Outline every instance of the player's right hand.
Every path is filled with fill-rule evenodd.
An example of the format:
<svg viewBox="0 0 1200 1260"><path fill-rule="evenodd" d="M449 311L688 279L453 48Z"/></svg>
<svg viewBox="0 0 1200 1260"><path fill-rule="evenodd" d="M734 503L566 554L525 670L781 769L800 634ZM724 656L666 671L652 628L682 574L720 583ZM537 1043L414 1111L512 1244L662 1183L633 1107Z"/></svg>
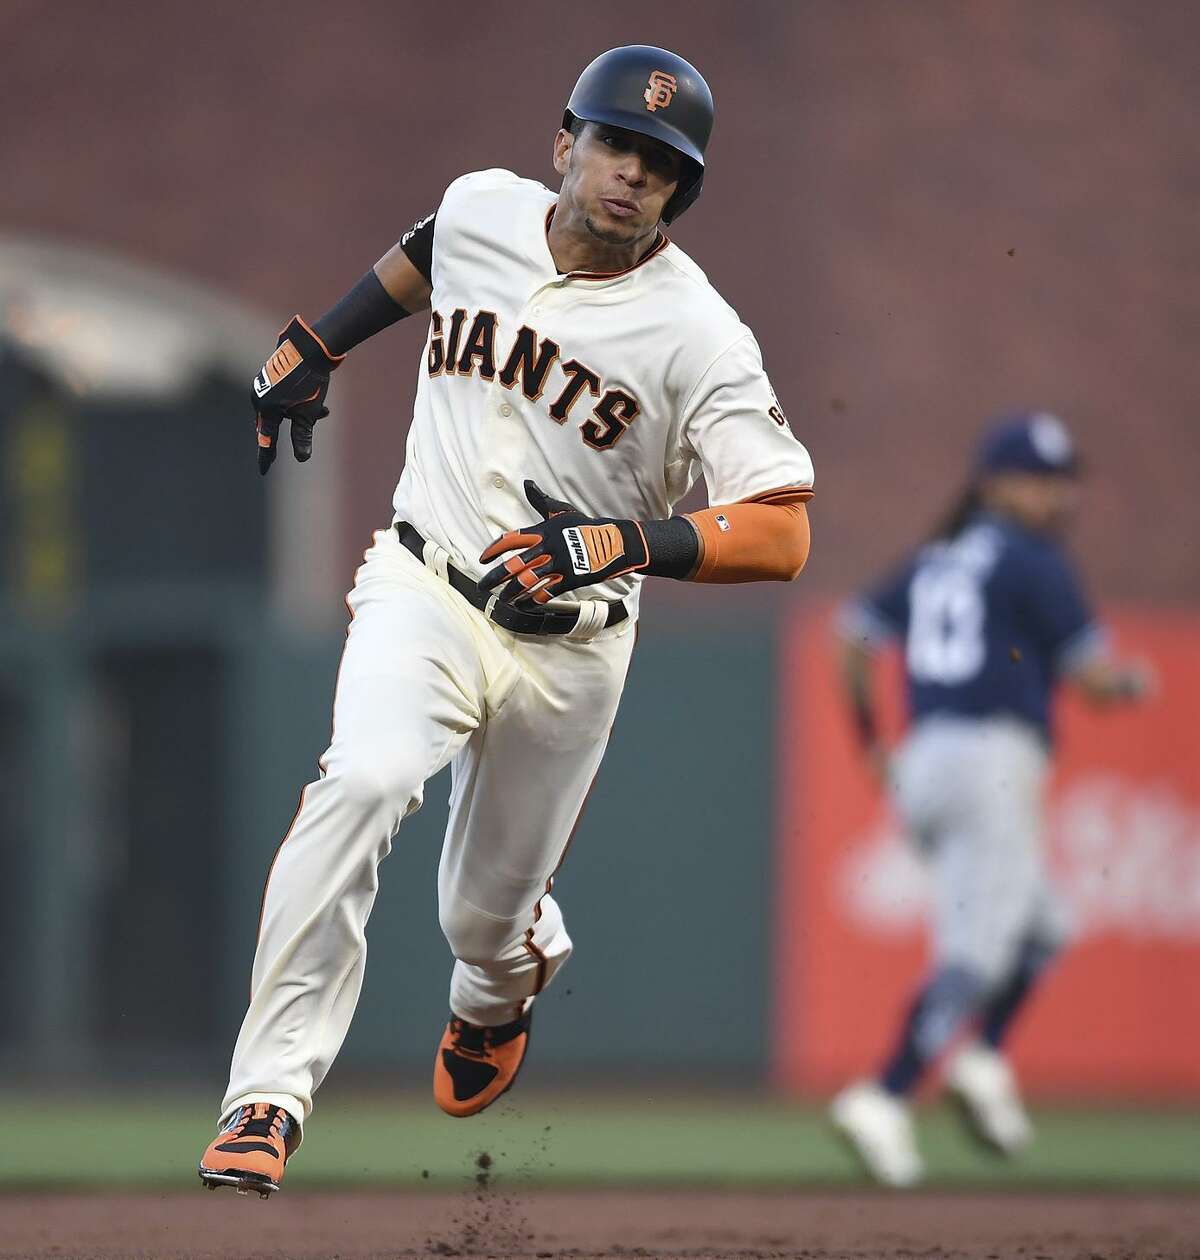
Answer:
<svg viewBox="0 0 1200 1260"><path fill-rule="evenodd" d="M1158 674L1151 661L1144 659L1136 658L1123 662L1121 669L1121 698L1132 701L1142 701L1155 698L1160 692L1160 683Z"/></svg>
<svg viewBox="0 0 1200 1260"><path fill-rule="evenodd" d="M253 380L251 399L255 409L259 472L265 476L277 454L279 432L283 419L290 420L293 453L299 463L311 458L314 424L330 413L324 404L330 381L330 374L345 357L332 355L318 336L298 314L289 323L280 334L276 349Z"/></svg>

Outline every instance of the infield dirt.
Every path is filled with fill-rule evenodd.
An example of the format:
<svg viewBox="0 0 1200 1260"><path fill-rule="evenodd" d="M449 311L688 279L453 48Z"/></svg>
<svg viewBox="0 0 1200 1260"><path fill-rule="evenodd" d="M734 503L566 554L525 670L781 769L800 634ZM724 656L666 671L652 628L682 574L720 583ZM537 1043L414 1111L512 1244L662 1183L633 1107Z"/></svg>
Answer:
<svg viewBox="0 0 1200 1260"><path fill-rule="evenodd" d="M0 1256L188 1260L283 1258L298 1260L469 1257L605 1258L628 1256L705 1260L853 1257L858 1260L892 1257L1051 1260L1123 1260L1200 1258L1200 1203L1195 1196L919 1193L901 1196L865 1191L773 1193L669 1192L507 1192L500 1186L483 1184L461 1194L404 1192L286 1193L267 1203L226 1192L8 1195L0 1198Z"/></svg>

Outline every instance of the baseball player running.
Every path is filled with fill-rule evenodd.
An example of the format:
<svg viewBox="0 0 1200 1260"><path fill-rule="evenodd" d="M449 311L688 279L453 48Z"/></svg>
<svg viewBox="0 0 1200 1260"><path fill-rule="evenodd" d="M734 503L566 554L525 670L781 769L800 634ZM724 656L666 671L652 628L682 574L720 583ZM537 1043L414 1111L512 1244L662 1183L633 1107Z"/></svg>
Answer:
<svg viewBox="0 0 1200 1260"><path fill-rule="evenodd" d="M984 435L970 486L942 529L892 576L848 607L843 618L843 676L868 758L890 782L898 812L927 866L931 881L932 966L905 1019L897 1045L876 1079L851 1085L832 1102L831 1117L876 1180L900 1187L923 1176L908 1100L926 1072L960 1031L972 1033L949 1060L945 1079L976 1136L1001 1154L1014 1154L1028 1143L1032 1131L1002 1047L1014 1019L1065 937L1064 917L1048 882L1042 855L1042 794L1050 747L1050 699L1059 682L1069 680L1100 706L1142 695L1149 677L1143 667L1114 661L1058 540L1075 504L1077 464L1070 437L1059 419L1042 412L1002 418ZM903 645L911 728L894 758L889 759L877 736L871 690L870 656L886 641L899 638Z"/></svg>
<svg viewBox="0 0 1200 1260"><path fill-rule="evenodd" d="M254 383L260 470L271 468L286 418L296 459L308 460L331 374L353 346L413 312L432 311L392 527L376 533L348 597L351 620L334 696L332 739L276 856L265 889L249 1006L235 1047L218 1133L199 1163L202 1181L267 1195L276 1190L357 1007L379 866L404 818L421 805L424 782L450 763L453 787L438 880L440 923L454 957L447 1022L434 1058L433 1097L450 1116L476 1115L512 1086L529 1046L531 1005L569 956L572 945L551 889L609 736L631 655L641 579L649 576L718 583L795 578L808 556L812 463L781 412L752 334L663 230L699 197L713 116L710 89L692 65L665 49L633 45L600 55L579 78L552 146L559 193L500 169L467 174L319 321L293 318ZM701 474L714 507L673 518L670 510Z"/></svg>

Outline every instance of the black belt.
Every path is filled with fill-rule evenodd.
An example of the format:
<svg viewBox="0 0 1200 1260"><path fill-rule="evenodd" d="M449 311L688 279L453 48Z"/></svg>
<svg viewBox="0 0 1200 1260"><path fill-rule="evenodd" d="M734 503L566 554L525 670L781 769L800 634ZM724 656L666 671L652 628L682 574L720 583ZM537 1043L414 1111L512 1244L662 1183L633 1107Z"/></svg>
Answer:
<svg viewBox="0 0 1200 1260"><path fill-rule="evenodd" d="M512 633L535 635L565 635L575 629L580 619L580 611L565 611L536 606L525 609L499 599L480 589L476 581L447 561L446 574L449 585L475 607L486 614L496 624ZM395 526L400 542L424 565L426 541L415 528L406 522L397 522ZM597 629L607 628L620 623L629 616L624 600L602 601L606 606L606 620Z"/></svg>

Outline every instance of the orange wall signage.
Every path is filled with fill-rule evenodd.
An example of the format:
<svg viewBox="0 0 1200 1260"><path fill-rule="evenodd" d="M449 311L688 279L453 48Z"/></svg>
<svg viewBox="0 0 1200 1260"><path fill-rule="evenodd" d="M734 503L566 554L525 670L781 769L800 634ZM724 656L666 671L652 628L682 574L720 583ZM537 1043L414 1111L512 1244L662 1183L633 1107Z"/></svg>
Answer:
<svg viewBox="0 0 1200 1260"><path fill-rule="evenodd" d="M1076 941L1048 976L1013 1035L1011 1046L1023 1080L1032 1089L1050 1093L1167 1096L1200 1092L1200 616L1130 612L1108 618L1121 648L1151 660L1160 678L1160 692L1144 706L1098 713L1065 696L1059 710L1057 767L1048 799L1047 838L1051 867L1075 921ZM783 641L776 912L774 1077L784 1088L823 1093L879 1065L924 968L924 873L861 761L837 687L831 617L799 614L786 627ZM898 660L885 665L898 727L900 687Z"/></svg>

